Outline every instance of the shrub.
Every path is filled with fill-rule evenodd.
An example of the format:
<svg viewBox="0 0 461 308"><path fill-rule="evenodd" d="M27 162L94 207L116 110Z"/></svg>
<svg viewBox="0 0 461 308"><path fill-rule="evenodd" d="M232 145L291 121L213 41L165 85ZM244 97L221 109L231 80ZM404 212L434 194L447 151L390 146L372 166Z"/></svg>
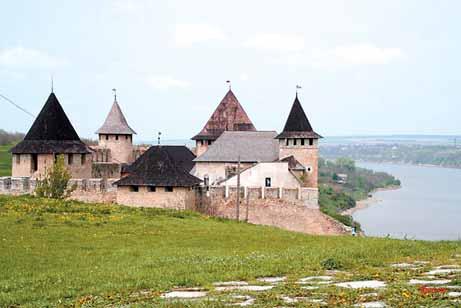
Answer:
<svg viewBox="0 0 461 308"><path fill-rule="evenodd" d="M76 186L68 187L68 184L71 176L69 172L65 166L64 159L64 155L59 155L55 161L50 171L47 170L43 179L38 179L36 186L35 193L38 197L42 197L56 199L64 199L70 196L70 195L76 188Z"/></svg>
<svg viewBox="0 0 461 308"><path fill-rule="evenodd" d="M341 263L337 260L333 258L330 258L323 260L321 263L322 268L326 270L334 270L341 269L342 267Z"/></svg>

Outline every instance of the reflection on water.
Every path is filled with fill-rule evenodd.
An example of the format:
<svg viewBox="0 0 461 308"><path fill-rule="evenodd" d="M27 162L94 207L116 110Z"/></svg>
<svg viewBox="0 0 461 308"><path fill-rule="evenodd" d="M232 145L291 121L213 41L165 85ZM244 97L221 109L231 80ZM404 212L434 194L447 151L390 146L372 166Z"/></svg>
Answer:
<svg viewBox="0 0 461 308"><path fill-rule="evenodd" d="M390 235L390 237L433 240L461 240L461 170L433 167L402 165L382 163L362 163L356 165L377 171L383 171L393 175L402 181L402 188L398 190L377 192L374 196L380 201L365 209L356 211L353 216L362 226L368 236L383 236Z"/></svg>

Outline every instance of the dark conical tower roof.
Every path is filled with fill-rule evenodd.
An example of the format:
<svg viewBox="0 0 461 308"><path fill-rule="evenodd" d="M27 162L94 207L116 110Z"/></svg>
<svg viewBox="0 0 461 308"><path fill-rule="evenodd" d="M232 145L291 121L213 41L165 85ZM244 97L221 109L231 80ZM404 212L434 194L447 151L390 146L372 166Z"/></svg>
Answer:
<svg viewBox="0 0 461 308"><path fill-rule="evenodd" d="M197 135L192 138L192 140L215 140L225 131L256 131L256 129L236 97L230 88L201 131Z"/></svg>
<svg viewBox="0 0 461 308"><path fill-rule="evenodd" d="M281 138L323 138L315 132L314 132L310 123L305 113L299 100L297 94L293 104L289 115L283 130L276 138L280 139Z"/></svg>
<svg viewBox="0 0 461 308"><path fill-rule="evenodd" d="M117 100L115 100L109 113L103 125L96 133L99 134L116 134L131 135L136 133L128 124L127 120L122 112Z"/></svg>
<svg viewBox="0 0 461 308"><path fill-rule="evenodd" d="M52 92L49 96L44 106L26 135L23 141L14 147L11 151L15 153L89 153L88 147L82 142L64 111L55 94Z"/></svg>

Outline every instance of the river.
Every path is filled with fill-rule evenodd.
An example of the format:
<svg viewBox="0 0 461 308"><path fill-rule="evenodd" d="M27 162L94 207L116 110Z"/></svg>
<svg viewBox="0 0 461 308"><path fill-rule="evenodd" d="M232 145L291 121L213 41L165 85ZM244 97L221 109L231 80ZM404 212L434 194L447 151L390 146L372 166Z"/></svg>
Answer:
<svg viewBox="0 0 461 308"><path fill-rule="evenodd" d="M378 163L361 162L356 165L360 167L390 173L402 181L401 189L376 192L373 197L379 201L364 209L358 210L353 214L354 219L360 223L367 236L390 236L394 238L402 238L432 240L461 240L461 169L450 169L446 168Z"/></svg>

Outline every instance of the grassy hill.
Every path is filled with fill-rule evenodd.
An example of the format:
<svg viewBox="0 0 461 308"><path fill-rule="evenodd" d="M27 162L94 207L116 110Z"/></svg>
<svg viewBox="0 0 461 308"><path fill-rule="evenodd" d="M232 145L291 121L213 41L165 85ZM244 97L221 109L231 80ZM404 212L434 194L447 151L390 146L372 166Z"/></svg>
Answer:
<svg viewBox="0 0 461 308"><path fill-rule="evenodd" d="M0 145L0 176L7 176L11 175L11 164L12 160L11 157L11 153L9 153L9 149L13 146L9 145Z"/></svg>
<svg viewBox="0 0 461 308"><path fill-rule="evenodd" d="M420 296L416 287L406 286L402 289L401 284L410 277L408 273L389 268L389 263L426 260L435 265L451 262L453 257L461 253L461 244L457 242L431 242L368 238L310 236L276 229L201 216L197 213L123 207L112 205L88 204L23 197L0 196L0 306L21 305L33 307L67 305L92 307L109 305L118 306L131 304L142 307L162 306L175 307L225 307L223 303L217 300L205 303L198 301L172 304L159 299L160 292L176 287L210 287L215 281L242 280L252 281L261 276L286 275L289 281L308 275L324 274L327 269L340 269L348 279L380 279L391 284L385 293L391 303L412 307L409 303L427 304L431 298ZM279 298L282 294L301 295L312 294L293 282L270 291L255 295L257 304L262 307L282 305ZM339 292L330 286L322 294L331 306L349 305L361 296L357 290Z"/></svg>

